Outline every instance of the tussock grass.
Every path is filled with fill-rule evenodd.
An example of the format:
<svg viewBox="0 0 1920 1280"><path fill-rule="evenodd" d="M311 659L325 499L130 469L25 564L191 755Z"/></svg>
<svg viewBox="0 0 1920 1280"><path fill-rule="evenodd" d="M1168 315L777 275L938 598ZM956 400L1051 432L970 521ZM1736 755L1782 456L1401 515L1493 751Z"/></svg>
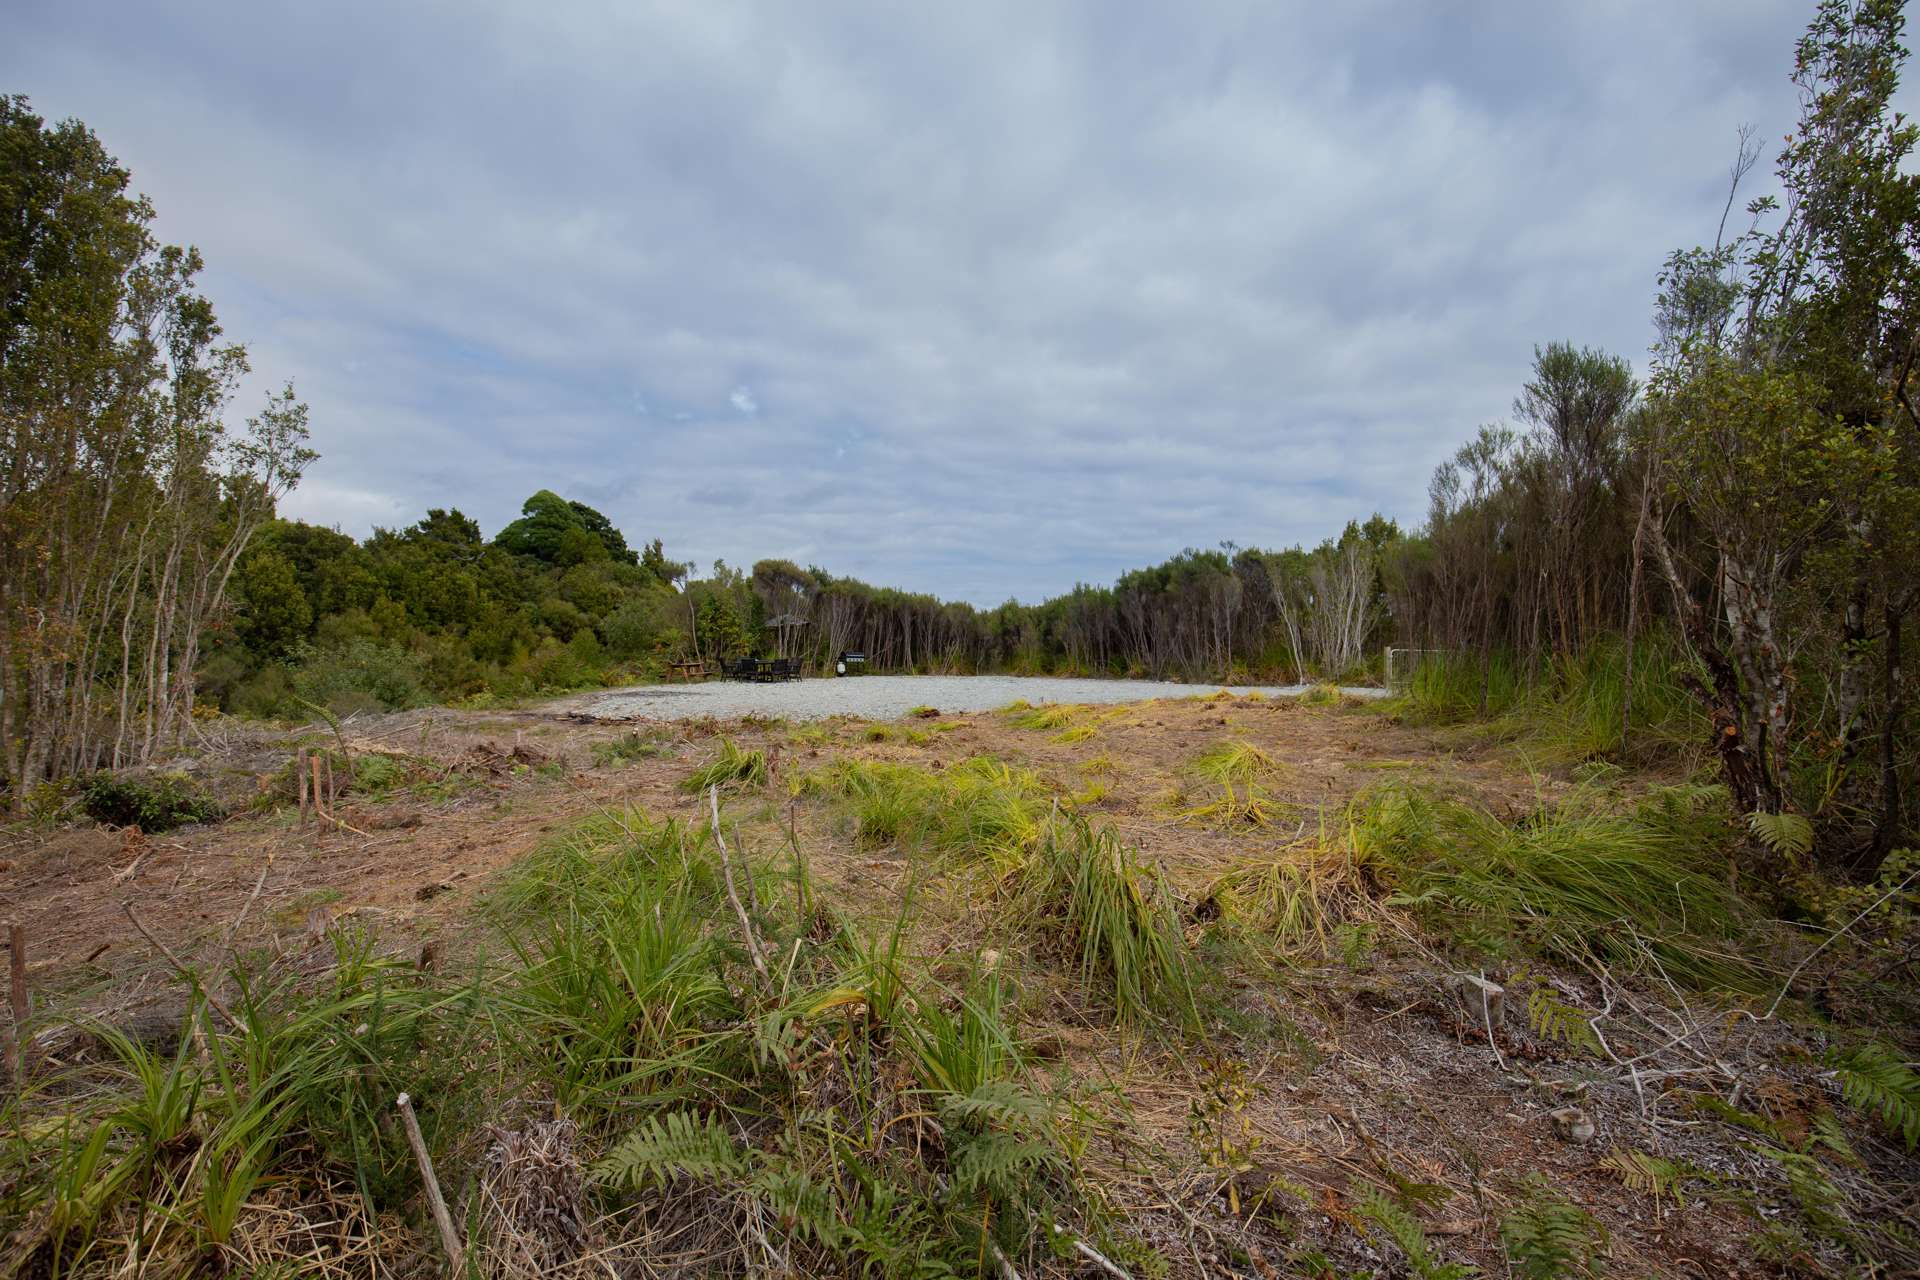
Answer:
<svg viewBox="0 0 1920 1280"><path fill-rule="evenodd" d="M1625 644L1617 640L1596 641L1574 655L1554 659L1532 679L1506 653L1433 655L1415 666L1403 691L1377 706L1415 722L1448 723L1482 719L1496 735L1514 741L1545 762L1564 763L1625 757L1643 759L1699 752L1707 724L1679 681L1687 660L1674 638L1655 631L1637 642L1631 685L1631 720L1623 726L1622 714L1629 701Z"/></svg>
<svg viewBox="0 0 1920 1280"><path fill-rule="evenodd" d="M509 941L510 961L453 985L376 953L364 935L335 933L328 967L274 965L241 976L232 1026L196 1005L177 1053L161 1055L108 1028L98 1033L105 1057L38 1079L24 1096L0 1102L0 1212L15 1229L6 1259L33 1274L358 1274L420 1267L427 1240L402 1226L417 1207L418 1178L392 1099L409 1091L443 1184L452 1196L475 1175L487 1189L463 1215L470 1255L488 1275L647 1273L665 1256L705 1274L746 1274L773 1256L795 1274L978 1274L984 1259L1043 1275L1056 1247L1054 1224L1083 1218L1079 1176L1060 1121L1061 1096L1036 1086L1002 981L990 962L949 987L910 967L902 945L907 916L882 940L804 921L804 867L791 879L748 869L750 919L781 966L762 973L749 965L709 847L696 830L611 811L572 827L507 879L490 908ZM319 1257L307 1220L331 1224Z"/></svg>
<svg viewBox="0 0 1920 1280"><path fill-rule="evenodd" d="M1323 833L1297 841L1273 856L1244 863L1218 879L1203 897L1216 903L1234 927L1256 933L1285 952L1310 951L1325 956L1335 951L1341 927L1376 922L1383 916L1381 884L1351 849Z"/></svg>
<svg viewBox="0 0 1920 1280"><path fill-rule="evenodd" d="M1169 1010L1191 1026L1198 1021L1190 977L1190 957L1172 890L1158 868L1146 863L1108 827L1094 827L1084 816L1068 813L1049 823L1045 837L1023 871L1009 882L1011 905L1034 928L1057 941L1077 962L1083 984L1107 992L1120 1021L1139 1022Z"/></svg>
<svg viewBox="0 0 1920 1280"><path fill-rule="evenodd" d="M715 785L725 786L758 787L769 781L770 774L766 757L763 751L742 748L730 738L721 736L715 755L709 762L695 770L681 785L683 790L690 792L702 792Z"/></svg>

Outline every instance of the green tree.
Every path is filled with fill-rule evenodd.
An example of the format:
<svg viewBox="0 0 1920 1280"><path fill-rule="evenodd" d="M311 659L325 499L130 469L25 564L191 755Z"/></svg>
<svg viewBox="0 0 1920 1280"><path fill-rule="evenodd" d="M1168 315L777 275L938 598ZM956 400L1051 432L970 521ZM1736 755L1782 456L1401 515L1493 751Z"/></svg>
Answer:
<svg viewBox="0 0 1920 1280"><path fill-rule="evenodd" d="M211 303L196 290L202 260L194 249L160 245L149 230L155 211L146 199L129 194L130 176L77 120L50 126L19 97L0 98L0 778L19 804L25 784L44 776L146 758L176 739L192 714L203 635L226 609L231 575L255 532L309 462L306 409L288 387L237 431L224 421L233 390L248 367L243 348L225 341Z"/></svg>
<svg viewBox="0 0 1920 1280"><path fill-rule="evenodd" d="M569 501L546 489L534 493L522 506L522 516L502 529L494 543L514 555L527 556L550 565L565 566L606 557L637 566L640 557L627 546L624 538L605 516L585 504Z"/></svg>
<svg viewBox="0 0 1920 1280"><path fill-rule="evenodd" d="M1796 808L1846 824L1864 820L1880 855L1902 834L1902 766L1896 744L1907 718L1899 657L1902 629L1920 581L1920 430L1910 389L1920 338L1920 179L1907 168L1919 132L1890 106L1905 57L1903 8L1896 0L1823 0L1796 53L1794 80L1802 92L1802 114L1777 164L1786 202L1754 201L1750 230L1722 243L1672 256L1663 275L1658 317L1663 338L1642 442L1659 468L1652 546L1708 680L1698 685L1736 804L1752 812ZM1878 738L1877 805L1861 801L1862 780L1851 765L1863 742ZM1703 534L1698 554L1667 532L1676 518L1694 523ZM1868 676L1877 655L1883 677L1876 693ZM1753 157L1743 146L1734 187Z"/></svg>

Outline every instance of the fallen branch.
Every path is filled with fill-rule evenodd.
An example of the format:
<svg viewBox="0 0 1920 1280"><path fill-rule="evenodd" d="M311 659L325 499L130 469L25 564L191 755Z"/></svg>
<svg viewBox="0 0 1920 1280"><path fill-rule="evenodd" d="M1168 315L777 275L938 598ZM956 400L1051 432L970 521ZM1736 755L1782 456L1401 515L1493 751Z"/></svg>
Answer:
<svg viewBox="0 0 1920 1280"><path fill-rule="evenodd" d="M434 1171L431 1160L408 1094L403 1092L397 1097L395 1106L401 1111L408 1139L421 1173L430 1208L449 1262L449 1273L457 1277L463 1270L463 1250Z"/></svg>
<svg viewBox="0 0 1920 1280"><path fill-rule="evenodd" d="M9 937L10 957L10 999L12 1019L8 1057L12 1078L17 1089L24 1089L30 1063L31 1042L26 1032L29 1004L26 980L26 936L24 926L17 923L10 925Z"/></svg>
<svg viewBox="0 0 1920 1280"><path fill-rule="evenodd" d="M1920 868L1916 868L1899 883L1882 895L1832 934L1797 964L1788 976L1781 990L1765 1014L1753 1020L1766 1021L1773 1017L1799 975L1811 961L1873 911L1907 887L1920 873Z"/></svg>
<svg viewBox="0 0 1920 1280"><path fill-rule="evenodd" d="M738 894L728 851L722 832L717 798L718 788L715 784L709 791L713 832L721 859L725 886L729 900L738 919L752 963L763 980L769 975L769 970L761 949L757 934Z"/></svg>
<svg viewBox="0 0 1920 1280"><path fill-rule="evenodd" d="M131 902L123 903L123 910L138 932L165 957L178 973L203 994L212 1008L221 1015L224 1021L235 1030L241 1029L242 1025L214 992L202 984L196 974L175 956L173 952L148 929L135 910Z"/></svg>
<svg viewBox="0 0 1920 1280"><path fill-rule="evenodd" d="M1072 1236L1070 1242L1076 1251L1117 1280L1132 1280L1131 1276L1123 1269L1076 1236ZM1071 1234L1063 1227L1056 1223L1052 1228L1057 1236L1067 1237Z"/></svg>

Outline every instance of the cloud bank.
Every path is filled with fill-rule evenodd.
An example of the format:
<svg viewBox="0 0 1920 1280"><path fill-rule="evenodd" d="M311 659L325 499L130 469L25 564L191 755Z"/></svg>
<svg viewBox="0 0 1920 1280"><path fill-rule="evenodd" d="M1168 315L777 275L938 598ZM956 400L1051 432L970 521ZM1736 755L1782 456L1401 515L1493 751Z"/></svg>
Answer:
<svg viewBox="0 0 1920 1280"><path fill-rule="evenodd" d="M356 534L457 505L493 533L540 487L598 505L637 543L658 536L678 558L743 564L767 555L984 604L1049 595L1197 545L1313 541L1374 510L1417 523L1430 470L1480 423L1505 415L1537 343L1564 338L1643 358L1655 270L1670 249L1712 238L1739 123L1778 138L1795 116L1788 60L1811 6L1795 3L1288 6L1262 3L903 6L734 4L134 5L32 0L13 8L0 88L91 124L158 204L162 234L204 249L208 288L231 335L251 346L260 387L296 378L324 457L285 509Z"/></svg>

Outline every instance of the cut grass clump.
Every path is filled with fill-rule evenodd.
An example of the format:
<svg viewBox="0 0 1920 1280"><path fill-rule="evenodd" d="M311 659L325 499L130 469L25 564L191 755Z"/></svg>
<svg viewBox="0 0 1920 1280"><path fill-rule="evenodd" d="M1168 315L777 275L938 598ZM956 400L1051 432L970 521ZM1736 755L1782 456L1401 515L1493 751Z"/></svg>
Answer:
<svg viewBox="0 0 1920 1280"><path fill-rule="evenodd" d="M1069 745L1091 740L1097 735L1097 730L1091 726L1082 725L1072 727L1051 736L1049 741L1056 744Z"/></svg>
<svg viewBox="0 0 1920 1280"><path fill-rule="evenodd" d="M1007 710L1012 713L1009 722L1019 728L1036 731L1052 731L1065 729L1073 725L1076 711L1070 707L1055 705L1045 705L1038 707L1027 707L1017 703ZM1023 708L1016 712L1013 708Z"/></svg>
<svg viewBox="0 0 1920 1280"><path fill-rule="evenodd" d="M1214 883L1202 899L1217 904L1232 927L1254 933L1286 952L1309 951L1324 957L1345 950L1346 927L1374 924L1381 916L1381 885L1345 843L1327 840L1324 834L1294 842L1276 856L1242 864Z"/></svg>
<svg viewBox="0 0 1920 1280"><path fill-rule="evenodd" d="M1282 808L1258 781L1277 772L1278 766L1266 753L1250 743L1236 740L1218 744L1195 758L1190 769L1210 791L1212 799L1181 809L1179 818L1221 828L1240 826L1264 826L1280 815ZM1184 792L1179 803L1185 804Z"/></svg>
<svg viewBox="0 0 1920 1280"><path fill-rule="evenodd" d="M1658 967L1674 979L1694 985L1743 989L1754 984L1757 971L1736 945L1754 921L1746 904L1715 875L1717 849L1725 847L1726 825L1701 789L1658 793L1629 812L1607 808L1599 794L1580 791L1509 821L1465 803L1435 799L1410 788L1387 785L1356 797L1347 810L1342 838L1353 859L1399 891L1388 901L1416 909L1431 926L1477 949L1497 953L1520 944L1561 960Z"/></svg>
<svg viewBox="0 0 1920 1280"><path fill-rule="evenodd" d="M874 761L841 761L808 777L806 787L841 799L853 816L859 841L872 846L898 844L969 859L983 858L1004 869L1018 865L1039 839L1050 794L1035 774L986 757L973 757L941 769Z"/></svg>
<svg viewBox="0 0 1920 1280"><path fill-rule="evenodd" d="M765 753L759 750L742 749L732 739L722 736L714 758L693 772L681 785L684 791L699 792L714 786L758 787L767 783L770 775Z"/></svg>
<svg viewBox="0 0 1920 1280"><path fill-rule="evenodd" d="M1191 1026L1198 1020L1189 973L1189 953L1173 893L1159 869L1144 862L1108 826L1094 827L1080 814L1066 814L1049 823L1045 837L1021 874L1010 881L1013 909L1025 915L1028 925L1061 944L1076 959L1083 984L1106 991L1121 1022L1138 1022L1169 1011Z"/></svg>
<svg viewBox="0 0 1920 1280"><path fill-rule="evenodd" d="M595 764L603 767L627 765L642 760L673 754L671 742L656 733L643 733L630 731L616 738L593 744L591 749Z"/></svg>

